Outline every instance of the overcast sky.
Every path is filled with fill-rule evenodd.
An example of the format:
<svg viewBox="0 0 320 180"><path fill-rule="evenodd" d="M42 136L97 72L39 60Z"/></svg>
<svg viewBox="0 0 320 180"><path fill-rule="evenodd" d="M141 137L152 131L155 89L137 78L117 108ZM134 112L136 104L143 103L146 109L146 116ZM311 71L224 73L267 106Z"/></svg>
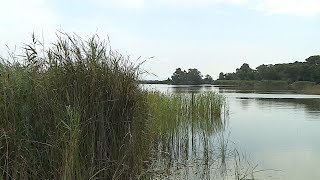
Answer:
<svg viewBox="0 0 320 180"><path fill-rule="evenodd" d="M253 69L261 64L265 64L285 62L302 61L311 55L320 54L320 0L50 0L0 0L0 53L4 56L8 45L11 49L22 47L23 43L29 42L31 33L35 32L38 37L44 36L45 42L53 42L55 34L58 30L70 33L74 32L85 37L96 34L103 38L109 37L113 48L124 54L131 55L133 59L141 56L145 59L154 55L156 57L144 63L144 69L158 76L147 75L146 79L165 79L171 76L175 69L179 67L183 69L196 68L200 70L203 75L208 74L216 78L220 72L232 72L246 61Z"/></svg>

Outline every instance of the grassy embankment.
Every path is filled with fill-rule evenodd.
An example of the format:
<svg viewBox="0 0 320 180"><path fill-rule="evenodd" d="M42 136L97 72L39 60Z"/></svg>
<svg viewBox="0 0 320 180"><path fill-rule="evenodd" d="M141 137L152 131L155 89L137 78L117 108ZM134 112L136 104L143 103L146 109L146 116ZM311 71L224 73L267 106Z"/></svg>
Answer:
<svg viewBox="0 0 320 180"><path fill-rule="evenodd" d="M299 81L292 83L291 84L286 81L265 80L259 81L255 81L235 80L215 80L214 85L228 86L233 87L244 90L263 90L261 91L268 90L289 90L302 93L311 94L320 94L320 85L315 84L314 82L304 81Z"/></svg>
<svg viewBox="0 0 320 180"><path fill-rule="evenodd" d="M0 67L0 179L133 179L151 177L148 169L152 169L153 159L163 150L170 155L170 161L174 160L176 155L189 150L186 143L188 136L194 136L195 131L202 132L202 137L207 137L207 133L212 132L223 125L222 118L223 100L218 94L205 94L189 97L182 95L168 96L156 93L148 93L141 90L137 82L139 68L129 62L128 58L110 50L105 42L99 40L96 36L86 41L66 35L61 35L56 43L50 48L45 50L41 44L34 38L30 45L26 45L24 56L12 56L8 59L2 59ZM201 138L203 143L204 146L207 138ZM188 127L187 129L176 127Z"/></svg>

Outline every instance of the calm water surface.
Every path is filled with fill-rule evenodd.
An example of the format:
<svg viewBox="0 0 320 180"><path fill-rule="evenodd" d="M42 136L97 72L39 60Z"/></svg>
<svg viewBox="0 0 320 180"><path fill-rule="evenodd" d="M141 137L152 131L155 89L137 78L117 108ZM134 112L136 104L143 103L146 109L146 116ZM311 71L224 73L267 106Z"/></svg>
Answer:
<svg viewBox="0 0 320 180"><path fill-rule="evenodd" d="M222 88L211 86L185 86L163 85L144 85L146 88L168 93L186 93L193 92L214 91L222 94L226 97L229 108L229 119L227 131L228 136L229 148L237 148L252 167L258 166L255 169L254 177L258 179L288 179L292 180L299 179L320 179L320 95L314 95L295 94L291 92L263 92L259 93L253 92L243 92L236 90Z"/></svg>

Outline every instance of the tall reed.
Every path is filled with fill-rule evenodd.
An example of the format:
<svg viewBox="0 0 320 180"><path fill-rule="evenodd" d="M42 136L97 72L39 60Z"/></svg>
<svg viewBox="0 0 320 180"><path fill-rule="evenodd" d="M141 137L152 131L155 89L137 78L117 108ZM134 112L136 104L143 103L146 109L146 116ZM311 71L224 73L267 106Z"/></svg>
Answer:
<svg viewBox="0 0 320 180"><path fill-rule="evenodd" d="M99 40L98 35L86 40L65 34L59 34L57 42L46 50L33 35L32 43L25 46L25 54L17 59L2 59L0 67L0 179L96 179L100 178L113 179L134 179L142 168L147 148L139 148L147 145L143 142L146 116L142 92L136 82L139 71L138 67L129 62L129 58L110 50L108 43Z"/></svg>
<svg viewBox="0 0 320 180"><path fill-rule="evenodd" d="M211 162L216 160L219 155L223 156L225 152L223 149L216 154L216 137L223 131L226 124L226 118L223 116L228 114L225 102L224 97L218 94L211 92L195 94L163 94L155 92L148 94L150 117L148 125L150 134L153 140L151 151L151 156L153 160L149 166L149 173L158 178L166 178L170 177L179 179L184 177L189 178L201 178L210 177L210 172L205 172L199 173L193 172L199 170L208 171L211 167ZM194 168L189 168L190 165Z"/></svg>
<svg viewBox="0 0 320 180"><path fill-rule="evenodd" d="M159 162L164 165L166 171L171 171L172 167L177 168L184 163L181 159L187 160L196 157L199 152L208 166L210 153L210 137L223 129L225 124L223 116L225 107L224 98L214 93L183 95L167 95L143 91L138 84L139 66L130 62L129 58L111 50L107 42L100 40L97 35L84 41L79 37L61 33L57 37L57 42L46 48L33 36L32 43L25 45L23 56L12 56L1 61L0 66L0 179L108 179L135 179L154 178L147 173Z"/></svg>

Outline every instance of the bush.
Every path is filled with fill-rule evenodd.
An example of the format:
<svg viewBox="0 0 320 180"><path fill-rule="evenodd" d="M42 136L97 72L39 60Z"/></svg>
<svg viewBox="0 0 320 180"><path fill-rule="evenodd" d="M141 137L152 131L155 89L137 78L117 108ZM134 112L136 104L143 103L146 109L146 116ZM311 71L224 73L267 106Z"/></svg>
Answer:
<svg viewBox="0 0 320 180"><path fill-rule="evenodd" d="M296 82L295 82L291 84L291 88L295 90L301 90L307 88L309 88L315 85L315 82L305 81L298 81Z"/></svg>

